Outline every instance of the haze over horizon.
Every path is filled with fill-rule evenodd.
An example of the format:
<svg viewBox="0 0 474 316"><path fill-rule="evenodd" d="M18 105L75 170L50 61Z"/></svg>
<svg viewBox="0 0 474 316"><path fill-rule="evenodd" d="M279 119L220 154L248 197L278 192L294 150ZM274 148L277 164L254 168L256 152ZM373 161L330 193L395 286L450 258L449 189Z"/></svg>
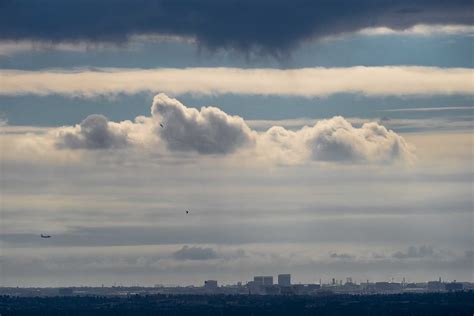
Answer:
<svg viewBox="0 0 474 316"><path fill-rule="evenodd" d="M21 0L2 3L0 21L0 286L46 286L136 284L200 284L210 278L225 284L251 280L252 276L291 273L296 284L351 278L355 280L452 280L473 281L474 248L473 221L473 144L474 84L472 40L474 33L471 1L328 1L229 1L226 6L219 1L100 1L42 1Z"/></svg>

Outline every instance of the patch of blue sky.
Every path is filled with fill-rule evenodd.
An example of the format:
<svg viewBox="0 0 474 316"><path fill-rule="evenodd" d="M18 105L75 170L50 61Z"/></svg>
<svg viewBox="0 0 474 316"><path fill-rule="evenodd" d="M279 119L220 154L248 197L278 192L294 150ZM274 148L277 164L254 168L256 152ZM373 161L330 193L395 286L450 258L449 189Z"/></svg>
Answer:
<svg viewBox="0 0 474 316"><path fill-rule="evenodd" d="M214 96L198 96L189 94L178 96L179 100L188 106L199 108L210 105L215 106L232 115L237 115L250 120L279 120L299 118L327 118L339 115L346 117L407 119L463 117L469 118L473 116L473 96L465 96L459 95L451 96L397 97L393 96L381 97L369 97L358 94L342 93L320 98L240 95L229 94ZM112 97L78 98L55 95L45 96L37 96L27 95L12 97L0 96L0 114L12 125L57 126L74 124L80 122L89 114L102 114L113 120L131 120L140 115L149 115L153 94L147 93L132 95L119 95ZM438 108L440 107L453 107L452 110L440 110L408 111L402 110L409 108ZM395 109L402 109L398 111L391 111Z"/></svg>

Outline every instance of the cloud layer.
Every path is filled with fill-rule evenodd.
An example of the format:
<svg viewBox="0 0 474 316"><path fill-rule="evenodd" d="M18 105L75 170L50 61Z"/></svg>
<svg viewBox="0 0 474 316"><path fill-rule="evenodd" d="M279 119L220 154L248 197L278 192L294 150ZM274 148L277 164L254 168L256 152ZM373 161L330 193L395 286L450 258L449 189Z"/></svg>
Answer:
<svg viewBox="0 0 474 316"><path fill-rule="evenodd" d="M417 24L472 24L472 2L463 0L444 1L426 0L373 1L369 0L351 1L342 0L330 1L321 0L311 1L298 0L256 1L249 0L224 2L215 0L193 1L177 1L163 0L141 1L128 0L112 1L75 0L66 2L59 0L46 0L39 3L29 0L4 1L0 13L0 39L9 40L27 39L54 42L90 41L95 42L124 42L132 35L153 34L161 34L196 38L199 43L212 49L218 48L235 49L242 51L256 50L271 54L285 53L303 40L354 31L369 27L389 27L395 29L405 29Z"/></svg>
<svg viewBox="0 0 474 316"><path fill-rule="evenodd" d="M89 97L122 93L131 94L142 92L163 92L175 95L190 93L209 95L232 93L238 94L302 96L310 97L323 96L338 93L361 93L367 95L439 95L462 94L472 95L474 91L472 79L474 73L471 68L448 68L401 66L371 67L358 66L343 68L305 68L288 70L270 69L215 68L155 69L123 69L107 68L95 70L64 70L34 71L0 70L0 95L14 95L31 94L42 95L57 94Z"/></svg>
<svg viewBox="0 0 474 316"><path fill-rule="evenodd" d="M405 279L411 281L426 281L436 279L440 275L446 280L457 278L466 281L471 281L472 251L459 249L453 251L441 248L436 250L437 256L429 256L415 260L392 258L384 250L379 254L371 253L372 247L354 249L354 254L342 253L326 254L325 250L314 244L265 244L254 245L221 245L211 244L205 247L197 245L185 246L174 252L175 246L163 245L159 246L155 245L128 247L64 247L50 246L9 248L5 249L6 256L1 257L6 274L3 280L5 284L31 286L37 283L43 285L53 279L52 287L59 283L67 286L83 282L85 274L90 277L89 285L98 285L102 282L112 283L126 281L149 285L166 282L185 285L192 283L199 284L207 277L218 278L220 283L231 283L250 280L253 275L263 272L274 275L287 271L292 273L292 279L299 283L322 278L324 282L330 282L332 276L339 278L351 274L356 282L365 282L369 277L372 281L386 279L388 274L398 281ZM391 247L391 252L397 248Z"/></svg>
<svg viewBox="0 0 474 316"><path fill-rule="evenodd" d="M187 152L203 154L227 155L238 152L256 158L262 158L286 164L290 163L302 163L310 161L356 163L389 163L397 161L411 161L413 157L412 150L402 137L376 122L366 123L359 127L355 127L341 116L319 121L313 126L305 126L295 132L276 125L263 132L258 132L251 129L241 117L229 115L215 107L204 107L199 110L187 107L177 100L162 93L155 96L151 110L151 117L138 117L134 122L126 121L118 123L110 122L102 115L90 115L81 124L74 127L65 127L53 132L57 147L61 149L105 149L129 146L150 149L146 145L164 143L169 152Z"/></svg>

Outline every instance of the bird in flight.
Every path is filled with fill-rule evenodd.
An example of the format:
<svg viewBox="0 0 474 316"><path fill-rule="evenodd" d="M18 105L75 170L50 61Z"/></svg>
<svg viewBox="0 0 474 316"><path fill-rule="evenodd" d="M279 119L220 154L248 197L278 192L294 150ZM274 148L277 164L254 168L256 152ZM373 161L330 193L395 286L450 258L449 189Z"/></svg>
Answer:
<svg viewBox="0 0 474 316"><path fill-rule="evenodd" d="M52 238L50 237L52 236L48 235L41 234L41 238Z"/></svg>
<svg viewBox="0 0 474 316"><path fill-rule="evenodd" d="M184 211L187 213L185 214L189 214L189 211L188 210Z"/></svg>
<svg viewBox="0 0 474 316"><path fill-rule="evenodd" d="M165 128L164 127L163 123L160 123L161 128Z"/></svg>

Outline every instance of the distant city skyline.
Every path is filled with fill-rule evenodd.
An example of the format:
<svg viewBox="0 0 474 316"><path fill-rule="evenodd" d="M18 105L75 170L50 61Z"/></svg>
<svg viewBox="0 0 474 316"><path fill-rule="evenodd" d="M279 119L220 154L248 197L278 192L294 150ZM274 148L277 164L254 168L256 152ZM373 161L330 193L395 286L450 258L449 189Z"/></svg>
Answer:
<svg viewBox="0 0 474 316"><path fill-rule="evenodd" d="M312 296L345 294L343 295L392 294L412 294L458 292L472 292L474 288L474 283L457 280L448 281L440 279L423 282L407 282L404 277L401 282L397 282L393 279L389 281L379 280L356 282L351 276L343 280L332 278L330 282L325 283L320 279L319 283L312 282L298 283L291 282L291 274L279 274L277 283L273 281L273 276L254 276L252 280L244 282L240 281L233 284L222 284L217 280L213 279L205 280L200 284L188 285L184 286L155 284L154 286L145 286L138 284L129 285L117 284L110 286L101 285L95 286L32 287L0 287L0 295L7 295L15 297L82 296L117 296L121 297L135 295L157 295L161 294L180 295L218 295L222 294L229 295L308 295Z"/></svg>

